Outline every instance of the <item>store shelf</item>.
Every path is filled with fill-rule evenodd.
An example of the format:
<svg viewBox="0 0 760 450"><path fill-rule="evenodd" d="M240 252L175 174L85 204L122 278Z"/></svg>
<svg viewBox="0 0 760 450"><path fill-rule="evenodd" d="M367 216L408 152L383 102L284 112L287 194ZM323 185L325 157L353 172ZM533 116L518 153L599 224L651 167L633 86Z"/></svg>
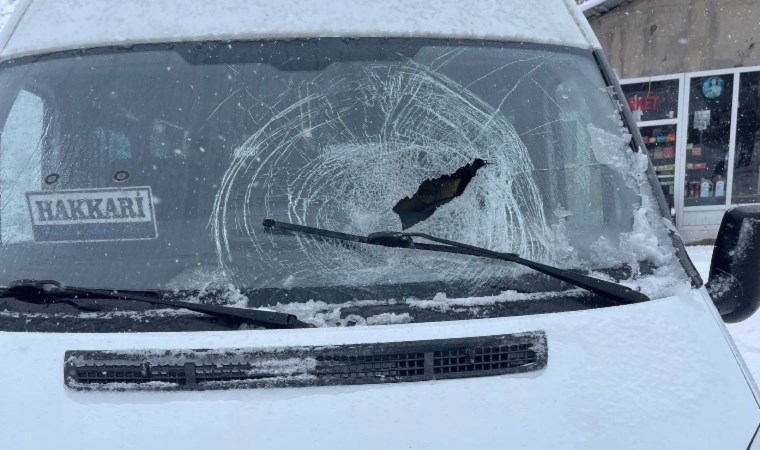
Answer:
<svg viewBox="0 0 760 450"><path fill-rule="evenodd" d="M726 202L725 196L719 197L712 196L710 197L700 197L698 198L694 197L686 198L685 208L704 206L715 206L723 208Z"/></svg>
<svg viewBox="0 0 760 450"><path fill-rule="evenodd" d="M661 120L645 122L640 123L640 133L645 144L651 161L666 199L670 208L674 208L675 202L676 143L677 139L677 128L675 119L665 119Z"/></svg>
<svg viewBox="0 0 760 450"><path fill-rule="evenodd" d="M679 119L675 118L669 118L667 119L655 120L638 122L637 125L639 128L646 127L658 126L669 125L676 125Z"/></svg>

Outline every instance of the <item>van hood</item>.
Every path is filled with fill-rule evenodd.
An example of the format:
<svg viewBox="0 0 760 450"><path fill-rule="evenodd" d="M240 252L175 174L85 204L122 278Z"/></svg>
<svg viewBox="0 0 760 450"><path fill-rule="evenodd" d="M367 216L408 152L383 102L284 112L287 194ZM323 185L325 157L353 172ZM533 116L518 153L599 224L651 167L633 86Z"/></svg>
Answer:
<svg viewBox="0 0 760 450"><path fill-rule="evenodd" d="M217 332L102 334L0 333L0 350L4 370L0 371L0 424L0 440L5 448L210 448L254 446L269 448L448 448L632 448L746 449L760 422L760 409L753 393L754 386L704 289L645 303L583 311L507 318L365 327ZM190 349L281 348L433 340L534 332L545 331L548 362L540 371L485 377L387 384L171 392L157 391L77 391L65 386L63 374L65 352L75 350Z"/></svg>

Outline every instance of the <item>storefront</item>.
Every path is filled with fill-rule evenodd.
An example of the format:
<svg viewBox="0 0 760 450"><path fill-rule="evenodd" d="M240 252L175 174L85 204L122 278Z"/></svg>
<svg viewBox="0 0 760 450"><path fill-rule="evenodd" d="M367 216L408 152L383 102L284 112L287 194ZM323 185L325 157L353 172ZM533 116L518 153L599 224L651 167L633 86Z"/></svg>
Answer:
<svg viewBox="0 0 760 450"><path fill-rule="evenodd" d="M732 205L760 203L760 3L754 0L588 0L580 0L611 64L620 77L624 93L636 120L679 230L686 241L692 243L714 239L725 210Z"/></svg>
<svg viewBox="0 0 760 450"><path fill-rule="evenodd" d="M760 67L739 68L621 80L627 100L637 122L678 228L693 241L712 238L726 208L731 205L760 203Z"/></svg>

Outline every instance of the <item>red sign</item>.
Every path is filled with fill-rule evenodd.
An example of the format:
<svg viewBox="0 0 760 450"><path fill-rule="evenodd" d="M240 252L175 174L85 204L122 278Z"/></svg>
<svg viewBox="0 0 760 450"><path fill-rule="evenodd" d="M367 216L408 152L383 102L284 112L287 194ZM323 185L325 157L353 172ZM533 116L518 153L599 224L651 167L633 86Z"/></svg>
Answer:
<svg viewBox="0 0 760 450"><path fill-rule="evenodd" d="M644 111L656 110L658 107L659 95L648 95L650 96L640 97L636 96L628 99L629 108L633 111L637 110Z"/></svg>

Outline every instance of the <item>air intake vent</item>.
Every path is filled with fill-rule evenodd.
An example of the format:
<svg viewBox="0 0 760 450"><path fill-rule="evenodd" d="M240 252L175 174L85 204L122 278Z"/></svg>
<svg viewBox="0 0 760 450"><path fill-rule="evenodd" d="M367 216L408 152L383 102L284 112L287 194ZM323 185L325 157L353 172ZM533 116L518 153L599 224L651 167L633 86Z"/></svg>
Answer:
<svg viewBox="0 0 760 450"><path fill-rule="evenodd" d="M79 390L190 390L311 386L390 383L499 375L541 370L546 365L548 356L545 333L537 332L471 338L337 346L258 349L191 350L68 351L65 356L64 378L66 386Z"/></svg>

